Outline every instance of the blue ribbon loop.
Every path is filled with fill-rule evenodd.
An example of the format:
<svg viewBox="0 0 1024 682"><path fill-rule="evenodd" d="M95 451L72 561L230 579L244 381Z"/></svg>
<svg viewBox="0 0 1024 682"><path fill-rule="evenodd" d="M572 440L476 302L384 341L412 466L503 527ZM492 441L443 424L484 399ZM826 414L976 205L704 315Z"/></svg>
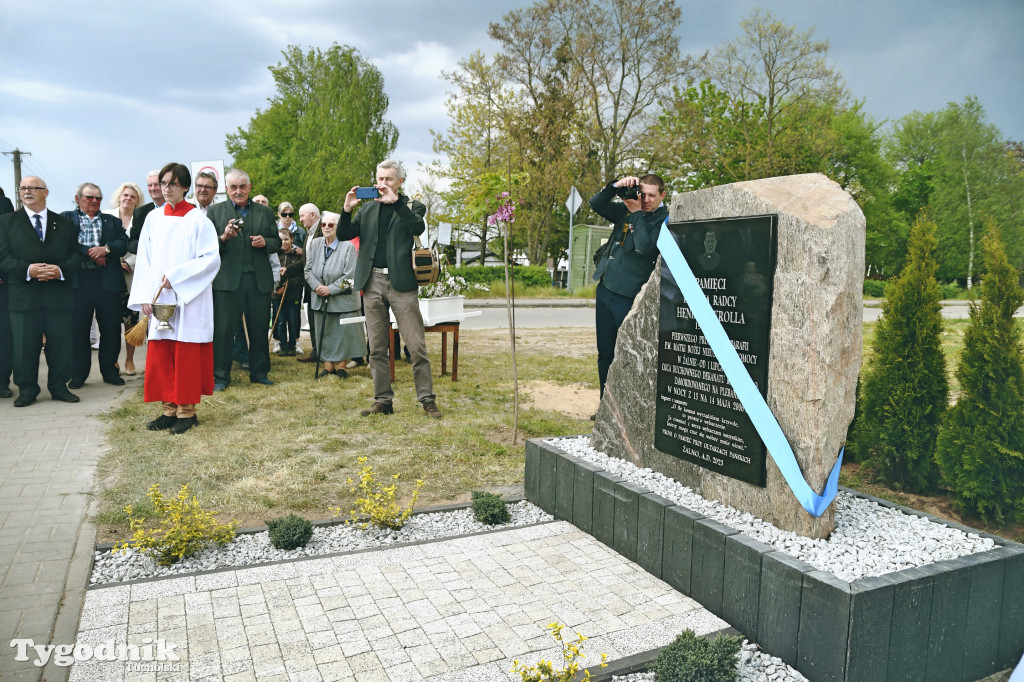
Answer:
<svg viewBox="0 0 1024 682"><path fill-rule="evenodd" d="M731 385L784 478L803 508L815 517L820 517L832 502L838 491L838 479L842 463L844 448L840 452L838 458L829 475L822 495L816 494L804 478L792 449L774 415L744 366L671 233L666 218L658 238L658 246L663 259Z"/></svg>

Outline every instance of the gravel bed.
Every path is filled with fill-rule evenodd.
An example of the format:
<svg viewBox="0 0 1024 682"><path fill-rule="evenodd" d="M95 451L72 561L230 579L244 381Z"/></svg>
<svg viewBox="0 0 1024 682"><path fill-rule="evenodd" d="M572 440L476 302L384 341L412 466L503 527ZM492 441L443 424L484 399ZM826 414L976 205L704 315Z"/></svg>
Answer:
<svg viewBox="0 0 1024 682"><path fill-rule="evenodd" d="M744 640L742 647L738 655L739 661L736 678L737 682L808 682L806 678L799 672L786 664L780 659L769 655L763 652L754 644ZM656 682L655 675L652 671L621 676L613 676L613 682Z"/></svg>
<svg viewBox="0 0 1024 682"><path fill-rule="evenodd" d="M248 566L268 562L301 558L411 542L458 536L482 531L528 525L553 520L552 516L525 500L507 505L512 519L508 524L489 526L476 520L471 509L412 515L402 529L393 531L371 527L364 531L357 525L341 525L314 528L312 540L304 547L287 551L278 550L271 545L266 531L238 536L226 546L208 548L171 566L160 566L147 556L133 549L122 552L94 552L94 565L90 581L92 585L164 576L178 575L227 567Z"/></svg>
<svg viewBox="0 0 1024 682"><path fill-rule="evenodd" d="M901 512L841 491L834 502L836 513L836 528L827 540L816 540L782 530L750 514L704 498L678 482L648 468L640 468L622 459L609 456L590 447L588 436L545 439L563 451L600 467L680 505L715 520L846 581L879 575L990 550L996 546L993 540Z"/></svg>

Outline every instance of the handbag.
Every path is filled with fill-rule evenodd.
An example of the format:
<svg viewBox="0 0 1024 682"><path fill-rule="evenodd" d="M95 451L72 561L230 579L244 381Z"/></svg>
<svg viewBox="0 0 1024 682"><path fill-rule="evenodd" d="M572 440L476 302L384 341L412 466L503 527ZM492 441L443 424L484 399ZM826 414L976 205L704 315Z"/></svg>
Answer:
<svg viewBox="0 0 1024 682"><path fill-rule="evenodd" d="M439 277L440 269L440 264L438 255L435 249L424 247L418 235L414 235L415 245L411 252L413 272L419 286L426 286L436 283Z"/></svg>

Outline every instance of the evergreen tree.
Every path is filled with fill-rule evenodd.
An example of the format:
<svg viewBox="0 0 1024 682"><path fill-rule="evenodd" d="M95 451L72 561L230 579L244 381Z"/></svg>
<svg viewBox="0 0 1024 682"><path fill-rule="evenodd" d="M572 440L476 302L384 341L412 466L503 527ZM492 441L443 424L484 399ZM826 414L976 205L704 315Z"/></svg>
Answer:
<svg viewBox="0 0 1024 682"><path fill-rule="evenodd" d="M939 438L936 457L943 479L952 490L957 507L964 512L979 515L983 520L999 523L1009 520L1024 520L1024 348L1021 337L1021 328L1011 316L1024 301L1024 293L1018 283L1018 272L1009 263L998 230L993 222L989 221L987 233L981 242L987 273L981 284L981 306L971 304L971 322L965 334L965 341L957 372L962 394L946 416Z"/></svg>
<svg viewBox="0 0 1024 682"><path fill-rule="evenodd" d="M864 377L861 395L860 413L850 441L855 455L876 470L878 476L888 483L913 492L929 491L937 483L938 475L934 454L939 425L948 400L948 382L940 341L942 326L940 294L936 280L936 226L924 217L920 217L911 230L907 263L902 273L888 284L882 315L877 323L874 350Z"/></svg>

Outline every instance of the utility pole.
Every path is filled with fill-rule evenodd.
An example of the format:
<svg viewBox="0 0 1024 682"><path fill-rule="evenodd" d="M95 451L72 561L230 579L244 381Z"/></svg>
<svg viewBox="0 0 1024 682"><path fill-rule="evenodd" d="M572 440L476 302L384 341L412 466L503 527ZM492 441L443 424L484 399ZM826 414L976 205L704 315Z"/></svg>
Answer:
<svg viewBox="0 0 1024 682"><path fill-rule="evenodd" d="M21 160L23 155L31 155L31 153L22 151L17 148L10 152L3 152L4 155L11 156L14 164L14 175L15 187L14 191L16 196L16 210L20 210L22 207L21 193L18 189L21 183Z"/></svg>

